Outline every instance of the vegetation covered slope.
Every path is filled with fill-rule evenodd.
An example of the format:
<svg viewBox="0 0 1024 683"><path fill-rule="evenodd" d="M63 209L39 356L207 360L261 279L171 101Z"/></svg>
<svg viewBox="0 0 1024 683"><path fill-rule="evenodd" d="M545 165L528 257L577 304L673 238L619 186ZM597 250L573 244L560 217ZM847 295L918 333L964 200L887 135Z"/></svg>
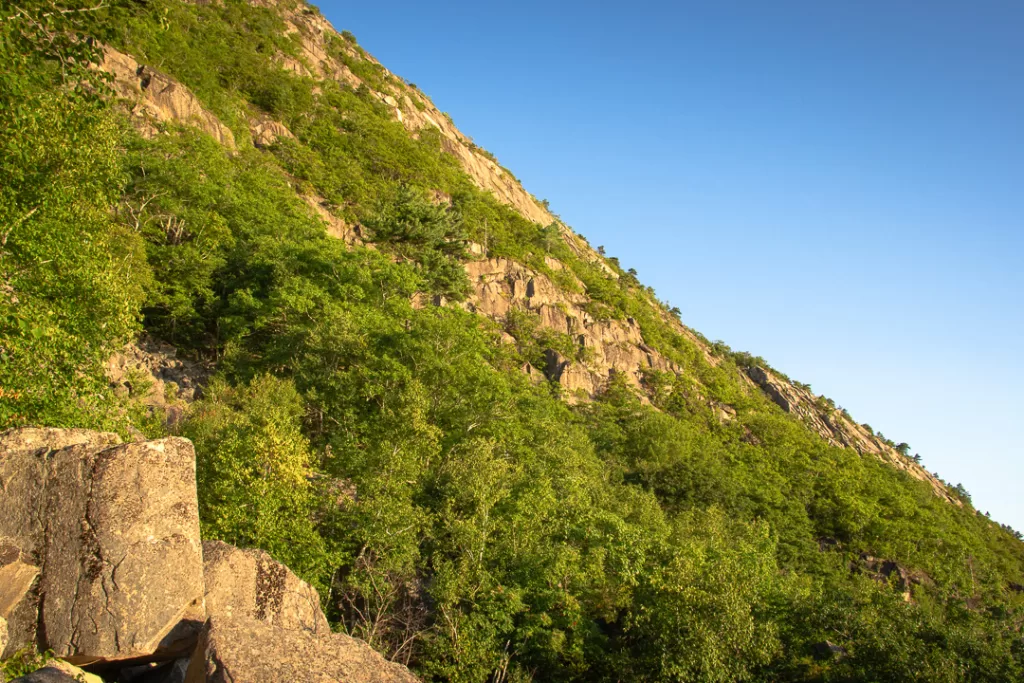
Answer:
<svg viewBox="0 0 1024 683"><path fill-rule="evenodd" d="M196 442L204 535L268 550L318 588L333 622L432 680L852 680L1003 681L1024 678L1024 548L1014 534L975 512L968 497L839 438L826 439L814 420L835 413L824 398L819 412L783 411L777 396L751 377L773 374L762 360L710 343L683 327L631 273L599 255L519 189L512 176L456 130L413 85L402 83L304 4L154 0L100 4L4 1L0 29L0 427L34 424L181 433ZM108 356L142 331L215 365L216 374L184 420L171 426L110 389L102 369ZM508 282L508 306L487 306L479 263L527 275ZM630 372L617 365L616 347L628 358L640 347L651 362ZM549 324L556 311L587 324L579 336ZM95 67L117 61L136 82L112 80ZM516 285L553 288L545 309ZM878 439L877 453L896 450Z"/></svg>

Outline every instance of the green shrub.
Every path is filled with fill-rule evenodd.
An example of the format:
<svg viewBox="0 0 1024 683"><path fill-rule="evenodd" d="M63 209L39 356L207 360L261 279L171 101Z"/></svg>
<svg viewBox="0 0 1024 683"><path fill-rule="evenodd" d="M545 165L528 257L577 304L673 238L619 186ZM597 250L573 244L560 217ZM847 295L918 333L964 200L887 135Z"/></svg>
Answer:
<svg viewBox="0 0 1024 683"><path fill-rule="evenodd" d="M302 433L303 401L291 383L263 374L246 385L233 387L221 380L214 381L206 390L204 399L193 406L191 417L184 425L182 434L194 442L197 455L197 481L203 538L220 539L238 546L263 548L321 590L327 590L336 560L328 550L328 545L317 532L313 519L317 504L313 485L314 459L308 442Z"/></svg>

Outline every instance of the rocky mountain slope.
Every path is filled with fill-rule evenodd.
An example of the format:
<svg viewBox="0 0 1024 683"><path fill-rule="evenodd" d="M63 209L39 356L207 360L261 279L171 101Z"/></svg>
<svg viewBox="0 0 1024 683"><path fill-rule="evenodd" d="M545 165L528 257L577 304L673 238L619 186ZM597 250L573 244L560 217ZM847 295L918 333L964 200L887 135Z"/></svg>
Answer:
<svg viewBox="0 0 1024 683"><path fill-rule="evenodd" d="M309 5L291 0L117 3L100 7L36 0L4 23L0 109L0 169L10 180L1 196L0 427L88 427L96 431L7 431L2 494L16 512L0 524L4 576L13 588L0 595L11 663L43 648L112 680L300 680L303 667L326 676L409 676L342 631L429 680L962 680L1010 680L1022 672L1024 553L1017 534L978 513L963 487L948 487L892 442L760 359L700 336L615 259L590 247L414 86L389 71Z"/></svg>
<svg viewBox="0 0 1024 683"><path fill-rule="evenodd" d="M596 320L586 307L590 302L585 285L576 278L571 291L565 292L547 276L513 260L487 257L484 245L472 245L477 258L464 264L473 290L465 306L502 323L510 311L517 308L538 314L540 327L572 337L576 352L568 357L554 350L547 351L543 367L533 368L565 388L568 401L591 397L603 390L611 373L619 373L641 390L645 371L678 372L680 367L649 346L634 318ZM617 269L539 204L514 176L468 138L424 94L381 66L375 59L343 38L321 14L302 4L263 2L279 13L287 34L295 37L300 49L296 57L278 53L274 58L286 69L306 77L333 80L353 88L367 88L414 137L425 128L441 133L444 150L454 156L475 184L534 223L557 226L559 236L576 256L599 267L608 277L619 279ZM131 109L133 125L146 137L158 134L158 124L169 122L198 127L231 150L236 146L233 132L204 107L186 86L108 46L98 68L112 75L116 93ZM849 418L819 405L815 396L762 367L745 369L752 382L786 412L795 412L829 443L874 455L930 485L939 496L954 504L960 503L936 477ZM294 137L284 124L260 114L247 121L252 145L268 146L281 137ZM350 243L362 243L360 226L351 226L325 208L322 198L306 198L325 222L329 233ZM657 302L648 300L652 310L714 362L709 345L668 317ZM347 65L353 61L374 65L373 79L362 79ZM567 273L565 266L555 258L544 257L547 272ZM722 405L721 413L727 420L733 409Z"/></svg>

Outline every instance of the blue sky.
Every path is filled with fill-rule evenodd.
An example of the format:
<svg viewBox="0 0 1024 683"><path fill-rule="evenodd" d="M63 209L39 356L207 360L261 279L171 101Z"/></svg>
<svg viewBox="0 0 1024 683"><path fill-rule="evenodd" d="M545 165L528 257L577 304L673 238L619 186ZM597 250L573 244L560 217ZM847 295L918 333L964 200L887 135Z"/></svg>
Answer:
<svg viewBox="0 0 1024 683"><path fill-rule="evenodd" d="M895 441L908 441L929 468L952 483L962 482L991 517L1024 531L1024 306L1024 40L1024 5L1016 1L732 2L393 2L385 3L323 3L320 8L338 29L348 29L389 69L417 83L475 142L488 149L593 245L602 245L683 312L683 321L709 337L765 357L772 365L823 393Z"/></svg>

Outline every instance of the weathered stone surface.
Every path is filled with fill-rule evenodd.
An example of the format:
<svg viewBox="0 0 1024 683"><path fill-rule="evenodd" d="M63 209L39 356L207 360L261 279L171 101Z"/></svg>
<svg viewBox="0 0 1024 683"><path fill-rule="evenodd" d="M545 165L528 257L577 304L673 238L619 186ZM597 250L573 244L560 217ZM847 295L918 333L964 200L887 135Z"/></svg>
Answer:
<svg viewBox="0 0 1024 683"><path fill-rule="evenodd" d="M105 446L120 443L120 439L116 434L82 429L68 429L37 427L26 427L8 430L0 434L0 457L5 458L24 453L41 454L76 445Z"/></svg>
<svg viewBox="0 0 1024 683"><path fill-rule="evenodd" d="M48 542L40 585L42 618L47 646L60 656L71 659L119 659L152 654L184 617L201 615L203 589L193 448L185 439L170 438L134 444L127 444L92 453L72 448L55 453L53 467L58 474L49 485Z"/></svg>
<svg viewBox="0 0 1024 683"><path fill-rule="evenodd" d="M188 440L173 438L117 446L115 435L72 430L20 429L0 434L0 470L7 485L0 492L0 532L3 536L4 568L23 585L36 566L40 576L32 589L5 602L16 600L6 615L10 633L5 655L33 643L75 663L132 658L191 646L205 616L193 449ZM15 596L20 589L3 593Z"/></svg>
<svg viewBox="0 0 1024 683"><path fill-rule="evenodd" d="M592 396L606 386L610 375L619 374L635 387L641 388L647 370L674 371L676 366L644 342L639 326L635 320L595 320L587 310L587 295L565 292L546 276L507 259L495 258L467 262L465 266L473 291L466 304L469 309L499 321L505 321L514 308L537 315L540 327L571 336L579 346L585 362L574 361L552 351L548 353L545 375L565 388L566 400L573 401L580 396Z"/></svg>
<svg viewBox="0 0 1024 683"><path fill-rule="evenodd" d="M267 147L273 144L278 140L282 138L294 138L294 136L285 125L277 121L263 117L251 122L249 128L253 140L253 144L258 147Z"/></svg>
<svg viewBox="0 0 1024 683"><path fill-rule="evenodd" d="M213 114L204 108L196 96L185 86L166 75L140 64L132 57L106 46L98 68L113 75L113 86L117 95L130 103L133 123L145 135L154 135L157 131L153 123L174 123L198 127L228 148L235 149L235 141L232 131Z"/></svg>
<svg viewBox="0 0 1024 683"><path fill-rule="evenodd" d="M414 683L418 680L404 666L388 661L365 643L342 634L317 635L309 631L280 629L263 622L250 619L213 618L207 624L190 662L186 683L329 683L344 681L351 683Z"/></svg>
<svg viewBox="0 0 1024 683"><path fill-rule="evenodd" d="M47 488L51 478L49 465L53 452L66 447L103 448L119 442L117 435L77 429L21 428L0 433L0 516L0 543L3 568L0 572L0 615L7 620L8 640L0 656L7 657L26 644L34 642L37 623L38 592L33 587L33 580L28 580L26 567L41 568L45 526L47 522ZM25 581L29 583L29 588L23 591Z"/></svg>
<svg viewBox="0 0 1024 683"><path fill-rule="evenodd" d="M546 380L546 376L532 365L529 362L525 362L520 369L521 372L526 375L533 384L541 384ZM512 339L514 343L514 338L512 338Z"/></svg>
<svg viewBox="0 0 1024 683"><path fill-rule="evenodd" d="M315 590L296 576L286 567L261 550L243 550L219 541L208 541L203 543L206 609L208 616L216 618L251 619L284 630L308 631L317 634L330 634L330 627L320 607L319 596Z"/></svg>
<svg viewBox="0 0 1024 683"><path fill-rule="evenodd" d="M24 561L26 559L18 547L4 540L0 540L0 618L6 618L16 605L20 603L31 587L39 573L39 568Z"/></svg>
<svg viewBox="0 0 1024 683"><path fill-rule="evenodd" d="M15 679L10 683L103 683L102 679L98 676L87 672L64 661L54 659L45 666L30 674Z"/></svg>
<svg viewBox="0 0 1024 683"><path fill-rule="evenodd" d="M8 639L8 628L6 619L0 616L0 652L2 652L6 647Z"/></svg>
<svg viewBox="0 0 1024 683"><path fill-rule="evenodd" d="M0 500L4 514L0 516L0 540L19 549L23 557L33 564L38 554L45 520L43 498L46 490L48 457L51 452L73 445L96 447L119 443L119 438L113 434L74 429L22 428L0 433L0 481L4 482L0 494Z"/></svg>
<svg viewBox="0 0 1024 683"><path fill-rule="evenodd" d="M365 245L372 249L374 245L366 245L360 227L356 225L351 225L336 216L332 213L323 198L308 195L303 197L306 202L324 222L327 234L343 241L350 246Z"/></svg>
<svg viewBox="0 0 1024 683"><path fill-rule="evenodd" d="M579 393L589 396L596 394L602 387L602 381L580 364L571 362L556 351L549 349L545 352L546 367L545 374L550 380L558 382L565 391L564 398L570 403L574 403L577 399Z"/></svg>

